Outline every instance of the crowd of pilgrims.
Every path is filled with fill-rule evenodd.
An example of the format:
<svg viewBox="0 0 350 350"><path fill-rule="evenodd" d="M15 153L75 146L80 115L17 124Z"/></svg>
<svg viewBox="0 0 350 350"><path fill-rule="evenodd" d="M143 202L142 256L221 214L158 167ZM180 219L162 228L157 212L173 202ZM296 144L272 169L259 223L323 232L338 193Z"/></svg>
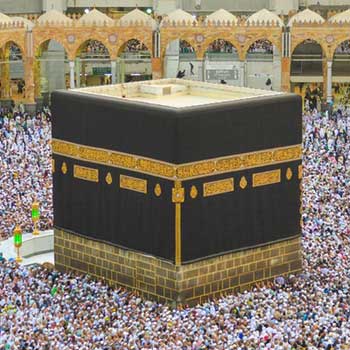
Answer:
<svg viewBox="0 0 350 350"><path fill-rule="evenodd" d="M89 40L86 44L85 48L85 52L87 56L109 56L109 52L105 45L101 42L96 40ZM149 50L147 48L143 43L136 39L131 39L126 43L124 52L132 52L145 51Z"/></svg>
<svg viewBox="0 0 350 350"><path fill-rule="evenodd" d="M229 42L225 40L221 39L217 39L212 42L207 49L207 52L212 53L233 53L237 54L236 48ZM258 40L252 44L248 50L248 53L252 54L256 53L271 54L273 53L273 46L271 42L267 40ZM180 40L179 53L185 54L188 53L194 53L195 51L193 47L185 40Z"/></svg>
<svg viewBox="0 0 350 350"><path fill-rule="evenodd" d="M183 306L173 309L168 306L144 300L135 293L109 287L101 281L95 281L86 275L65 274L39 267L26 268L9 261L0 261L0 349L13 350L91 350L144 350L148 349L167 350L227 350L274 349L278 350L319 349L334 350L350 348L350 224L349 220L350 180L350 109L341 107L332 114L322 114L315 110L306 110L303 119L303 226L302 235L303 271L299 275L278 278L270 282L257 284L252 290L241 293L225 295L194 307ZM52 218L50 162L50 119L48 111L32 118L24 116L3 116L0 141L1 161L1 228L7 235L18 219L27 229L29 208L34 195L38 195L42 210L41 224L50 227Z"/></svg>
<svg viewBox="0 0 350 350"><path fill-rule="evenodd" d="M338 54L350 54L350 41L348 40L347 40L343 42L336 48L335 53Z"/></svg>
<svg viewBox="0 0 350 350"><path fill-rule="evenodd" d="M39 201L41 214L40 229L44 230L52 227L52 190L51 151L50 141L51 137L51 116L49 110L44 110L33 117L25 113L20 109L0 110L0 240L6 238L11 234L15 224L21 224L24 232L32 232L31 213L31 207L34 200Z"/></svg>

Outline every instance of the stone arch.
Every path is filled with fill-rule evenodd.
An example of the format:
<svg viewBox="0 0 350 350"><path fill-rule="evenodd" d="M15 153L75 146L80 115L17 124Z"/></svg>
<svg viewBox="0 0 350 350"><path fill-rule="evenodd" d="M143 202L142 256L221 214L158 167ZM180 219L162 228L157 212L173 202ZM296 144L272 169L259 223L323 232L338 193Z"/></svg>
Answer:
<svg viewBox="0 0 350 350"><path fill-rule="evenodd" d="M301 95L304 96L309 88L313 91L318 91L318 96L325 96L326 90L326 77L327 67L326 63L327 53L327 47L324 46L322 42L310 36L299 39L297 42L292 42L291 53L291 62L290 67L291 85L292 91ZM303 45L307 45L310 44L309 49L304 52L297 52ZM320 55L315 57L312 57L311 61L307 56L311 55ZM295 56L299 54L300 58ZM302 77L309 77L306 79ZM309 80L311 76L313 79ZM310 45L316 45L313 47Z"/></svg>
<svg viewBox="0 0 350 350"><path fill-rule="evenodd" d="M9 39L3 41L0 49L1 57L1 94L2 98L7 99L11 99L21 101L25 100L24 89L25 73L24 69L25 55L25 51L23 46L15 40ZM11 68L11 67L14 63L17 67L14 73ZM16 51L12 51L10 50L16 47ZM13 85L17 85L17 94L16 91L16 87ZM18 48L19 52L16 52Z"/></svg>
<svg viewBox="0 0 350 350"><path fill-rule="evenodd" d="M47 44L48 43L52 40L56 42L61 45L64 49L67 55L68 58L72 53L69 48L68 44L63 40L62 41L59 37L53 36L48 37L42 38L38 43L37 42L34 48L34 56L37 56L42 48L42 46Z"/></svg>
<svg viewBox="0 0 350 350"><path fill-rule="evenodd" d="M207 52L210 45L216 42L217 41L222 40L231 45L231 46L237 53L238 55L239 47L239 46L232 41L231 38L218 37L210 41L206 41L205 45L203 45L204 52Z"/></svg>
<svg viewBox="0 0 350 350"><path fill-rule="evenodd" d="M98 36L90 35L83 38L76 43L76 44L72 50L74 53L74 58L75 58L79 57L82 49L86 45L91 41L93 41L100 42L108 51L108 56L111 56L112 50L113 52L113 47L111 47L111 46L105 38L101 38Z"/></svg>
<svg viewBox="0 0 350 350"><path fill-rule="evenodd" d="M195 53L196 58L198 58L198 53L196 49L196 43L194 39L192 38L184 37L180 35L173 36L169 37L165 40L161 42L161 58L164 59L166 52L167 49L170 43L175 40L183 40L187 42L194 50L194 55Z"/></svg>
<svg viewBox="0 0 350 350"><path fill-rule="evenodd" d="M144 40L140 40L140 39L136 37L132 37L132 38L125 39L118 48L117 53L118 58L124 51L128 44L129 43L133 40L136 40L139 44L144 45L145 48L150 54L152 58L152 48L147 45L147 44Z"/></svg>
<svg viewBox="0 0 350 350"><path fill-rule="evenodd" d="M244 49L243 47L244 53L244 58L245 60L248 53L248 52L254 43L261 41L267 41L274 45L279 52L280 54L281 52L281 45L280 41L273 37L269 37L268 35L264 36L255 36L247 41L244 45Z"/></svg>
<svg viewBox="0 0 350 350"><path fill-rule="evenodd" d="M87 47L89 44L90 43L101 43L107 51L106 54L106 56L110 56L111 48L104 42L99 39L97 39L93 37L91 37L81 42L79 46L76 48L75 53L75 57L79 57L83 49Z"/></svg>
<svg viewBox="0 0 350 350"><path fill-rule="evenodd" d="M302 38L297 38L297 39L292 36L291 48L290 52L292 56L296 48L303 43L308 40L311 40L319 44L322 49L323 54L327 57L327 51L328 53L327 46L320 38L315 38L311 36L306 36Z"/></svg>
<svg viewBox="0 0 350 350"><path fill-rule="evenodd" d="M332 72L333 82L335 85L334 94L334 98L337 99L341 97L344 93L344 91L340 91L345 87L345 85L347 89L350 84L350 78L349 80L350 72L350 39L349 37L341 41L337 41L337 44L332 52L333 56L332 63Z"/></svg>
<svg viewBox="0 0 350 350"><path fill-rule="evenodd" d="M24 46L20 43L14 39L7 39L9 40L5 40L1 42L0 43L0 47L2 50L6 50L8 45L12 43L13 44L17 46L20 50L22 55L22 60L24 60L26 51L25 50Z"/></svg>
<svg viewBox="0 0 350 350"><path fill-rule="evenodd" d="M241 57L241 48L238 41L237 41L233 38L231 34L227 33L221 33L224 35L219 35L211 36L205 39L203 43L201 45L201 49L198 53L198 57L202 57L203 58L208 48L214 41L219 40L224 40L232 45L236 50L239 57Z"/></svg>
<svg viewBox="0 0 350 350"><path fill-rule="evenodd" d="M66 65L69 55L64 41L60 40L56 40L56 37L48 37L43 39L36 45L34 53L35 57L34 66L34 74L35 94L36 98L41 97L44 104L48 104L51 92L57 89L65 89L67 86Z"/></svg>
<svg viewBox="0 0 350 350"><path fill-rule="evenodd" d="M336 53L337 55L337 50L342 44L346 42L350 42L350 36L344 36L340 39L339 39L333 44L331 53L333 60L335 55Z"/></svg>

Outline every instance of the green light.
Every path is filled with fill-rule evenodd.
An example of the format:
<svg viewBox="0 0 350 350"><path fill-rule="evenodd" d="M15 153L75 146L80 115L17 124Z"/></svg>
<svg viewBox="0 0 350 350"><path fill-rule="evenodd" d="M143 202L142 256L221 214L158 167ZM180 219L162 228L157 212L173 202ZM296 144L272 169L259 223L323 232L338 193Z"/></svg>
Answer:
<svg viewBox="0 0 350 350"><path fill-rule="evenodd" d="M39 219L39 208L32 208L32 219Z"/></svg>
<svg viewBox="0 0 350 350"><path fill-rule="evenodd" d="M17 248L17 246L21 246L22 244L22 234L20 233L15 233L14 236L14 244Z"/></svg>

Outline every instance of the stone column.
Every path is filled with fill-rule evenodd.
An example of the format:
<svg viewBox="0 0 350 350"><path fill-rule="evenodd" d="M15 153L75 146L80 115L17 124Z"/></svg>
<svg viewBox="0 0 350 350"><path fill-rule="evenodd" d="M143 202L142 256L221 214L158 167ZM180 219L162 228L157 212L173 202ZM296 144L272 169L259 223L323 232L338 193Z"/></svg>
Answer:
<svg viewBox="0 0 350 350"><path fill-rule="evenodd" d="M245 82L246 78L245 75L246 77L246 61L240 61L240 72L239 70L240 78L240 85L241 87L245 87L246 86Z"/></svg>
<svg viewBox="0 0 350 350"><path fill-rule="evenodd" d="M273 68L272 73L273 71L272 78L272 86L273 90L277 91L281 91L281 57L280 53L278 49L274 44L273 47Z"/></svg>
<svg viewBox="0 0 350 350"><path fill-rule="evenodd" d="M324 101L327 97L327 70L328 72L327 64L327 60L325 57L322 62L322 67L323 85L322 89L323 91L323 99Z"/></svg>
<svg viewBox="0 0 350 350"><path fill-rule="evenodd" d="M34 88L34 92L35 98L40 98L41 96L41 85L40 81L41 71L41 66L40 59L38 58L36 59L35 59L33 67L34 81L35 86Z"/></svg>
<svg viewBox="0 0 350 350"><path fill-rule="evenodd" d="M123 83L125 82L125 61L126 60L122 59L120 61L120 82Z"/></svg>
<svg viewBox="0 0 350 350"><path fill-rule="evenodd" d="M80 63L80 59L78 56L76 59L75 71L76 81L76 87L79 88L80 88L80 84L81 80L80 76L81 72L80 67L81 69Z"/></svg>
<svg viewBox="0 0 350 350"><path fill-rule="evenodd" d="M29 57L24 60L24 69L25 89L25 99L27 104L34 104L35 102L35 98L34 67L34 59L33 57Z"/></svg>
<svg viewBox="0 0 350 350"><path fill-rule="evenodd" d="M36 89L35 80L35 68L40 68L40 62L35 59L33 44L33 34L31 30L26 30L26 53L25 57L23 56L24 77L25 85L25 101L24 106L27 113L33 114L36 112L37 106L35 98L35 87ZM37 84L40 93L40 71L39 69L38 80ZM38 55L40 56L42 50L39 50Z"/></svg>
<svg viewBox="0 0 350 350"><path fill-rule="evenodd" d="M290 76L291 62L291 58L289 57L282 57L281 64L281 90L285 92L290 92Z"/></svg>
<svg viewBox="0 0 350 350"><path fill-rule="evenodd" d="M86 70L85 61L81 60L80 63L81 61L81 85L82 87L86 87L87 80L86 77Z"/></svg>
<svg viewBox="0 0 350 350"><path fill-rule="evenodd" d="M9 52L8 48L4 48L1 57L2 64L1 65L1 99L6 100L10 99L10 69L9 56Z"/></svg>
<svg viewBox="0 0 350 350"><path fill-rule="evenodd" d="M161 79L162 77L162 62L161 58L152 58L152 78L155 79Z"/></svg>
<svg viewBox="0 0 350 350"><path fill-rule="evenodd" d="M1 98L4 99L10 99L10 65L7 59L5 57L5 61L1 66Z"/></svg>
<svg viewBox="0 0 350 350"><path fill-rule="evenodd" d="M111 60L111 82L112 84L116 84L116 62L115 60Z"/></svg>
<svg viewBox="0 0 350 350"><path fill-rule="evenodd" d="M332 100L332 61L327 61L327 102L331 102Z"/></svg>
<svg viewBox="0 0 350 350"><path fill-rule="evenodd" d="M75 66L75 62L73 61L69 61L70 75L70 87L71 89L75 88L75 72L74 68Z"/></svg>

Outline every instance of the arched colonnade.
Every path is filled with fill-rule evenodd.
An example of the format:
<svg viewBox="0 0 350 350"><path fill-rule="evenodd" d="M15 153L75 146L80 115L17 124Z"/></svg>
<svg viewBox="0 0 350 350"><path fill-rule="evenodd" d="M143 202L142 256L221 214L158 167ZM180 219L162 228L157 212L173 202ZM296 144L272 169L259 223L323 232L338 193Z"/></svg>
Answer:
<svg viewBox="0 0 350 350"><path fill-rule="evenodd" d="M245 70L251 46L258 41L269 41L273 46L275 51L280 55L281 89L285 91L290 91L291 85L293 54L304 43L311 40L319 45L322 51L321 60L322 67L323 87L329 101L332 96L332 68L336 51L340 45L350 39L349 31L350 23L331 23L327 21L323 23L295 23L289 28L273 23L252 23L248 25L244 22L234 23L207 23L176 22L168 23L155 27L144 22L131 22L127 25L113 24L78 24L76 20L68 25L56 22L36 23L30 30L21 23L0 26L1 86L1 98L7 98L10 78L8 72L9 43L14 43L21 53L21 59L23 64L25 87L25 102L31 104L40 94L40 70L38 66L39 60L49 41L53 41L57 43L63 48L69 69L69 87L75 87L77 82L76 75L76 63L83 47L91 40L101 43L108 53L104 59L109 61L113 84L116 74L116 62L121 55L127 42L135 39L149 49L153 79L162 78L164 71L164 61L167 47L173 40L184 40L193 48L197 60L205 60L208 49L217 39L228 43L234 47L240 66L241 73ZM242 78L241 85L245 85Z"/></svg>

